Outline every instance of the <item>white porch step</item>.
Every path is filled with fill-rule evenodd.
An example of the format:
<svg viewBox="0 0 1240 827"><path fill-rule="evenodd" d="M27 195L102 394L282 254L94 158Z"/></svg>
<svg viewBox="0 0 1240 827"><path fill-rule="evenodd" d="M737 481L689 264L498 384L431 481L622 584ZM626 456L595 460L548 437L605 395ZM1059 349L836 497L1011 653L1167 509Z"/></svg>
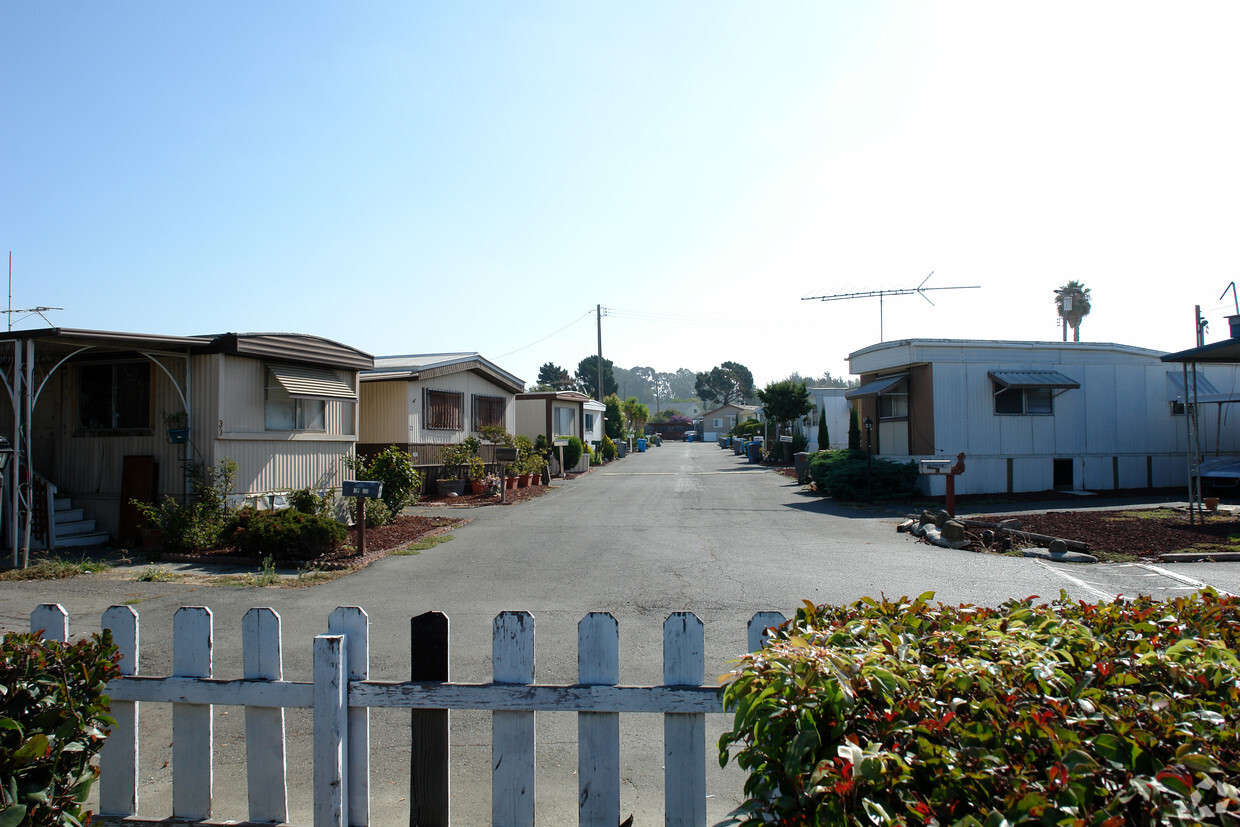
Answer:
<svg viewBox="0 0 1240 827"><path fill-rule="evenodd" d="M56 544L58 548L90 546L93 545L100 545L109 542L110 537L107 532L99 531L94 533L66 536L57 535Z"/></svg>
<svg viewBox="0 0 1240 827"><path fill-rule="evenodd" d="M84 519L85 515L84 509L80 508L67 508L54 511L54 519L57 526L80 521Z"/></svg>
<svg viewBox="0 0 1240 827"><path fill-rule="evenodd" d="M65 537L77 535L94 533L96 529L96 520L92 519L80 519L71 521L56 520L56 533L57 537Z"/></svg>

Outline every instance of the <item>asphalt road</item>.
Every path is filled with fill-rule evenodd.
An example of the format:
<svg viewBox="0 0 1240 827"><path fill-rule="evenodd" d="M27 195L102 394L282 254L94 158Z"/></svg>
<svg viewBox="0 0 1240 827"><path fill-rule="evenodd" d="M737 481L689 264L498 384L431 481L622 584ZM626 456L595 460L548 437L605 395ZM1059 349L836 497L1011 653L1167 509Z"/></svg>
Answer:
<svg viewBox="0 0 1240 827"><path fill-rule="evenodd" d="M30 611L41 602L59 602L69 611L74 635L94 630L108 605L131 602L141 616L142 674L168 674L172 615L182 605L206 605L215 613L215 676L240 677L240 617L252 606L271 606L283 618L285 679L309 680L311 641L335 606L361 606L371 618L371 678L398 681L408 678L408 619L427 610L444 611L451 619L453 680L489 681L492 620L501 610L527 610L535 615L538 683L572 683L576 677L576 625L590 611L609 611L619 620L622 683L660 683L663 620L673 611L691 610L704 622L707 681L727 671L729 661L745 650L746 623L757 610L793 613L802 600L845 604L864 596L913 596L932 590L942 602L994 605L1008 598L1068 596L1091 602L1135 593L1174 594L1207 583L1240 594L1240 568L1232 564L1157 567L1065 565L933 548L894 531L899 511L840 507L805 492L790 480L709 444L669 443L562 483L541 498L514 506L449 511L473 519L449 542L415 556L389 557L352 576L310 589L266 589L135 582L117 574L55 582L0 583L0 629L26 629ZM622 818L633 812L637 826L662 823L662 723L656 715L622 718ZM538 820L544 824L576 824L576 724L572 713L538 715ZM490 822L490 721L487 712L454 712L452 821L463 826ZM372 824L407 822L408 713L376 709L372 714ZM216 818L245 819L244 741L241 710L216 707ZM169 710L146 704L142 712L144 763L141 814L154 817L170 816ZM292 823L310 823L309 714L288 712L290 808ZM733 768L719 770L713 745L729 721L721 714L707 720L708 819L719 821L739 800L743 776Z"/></svg>

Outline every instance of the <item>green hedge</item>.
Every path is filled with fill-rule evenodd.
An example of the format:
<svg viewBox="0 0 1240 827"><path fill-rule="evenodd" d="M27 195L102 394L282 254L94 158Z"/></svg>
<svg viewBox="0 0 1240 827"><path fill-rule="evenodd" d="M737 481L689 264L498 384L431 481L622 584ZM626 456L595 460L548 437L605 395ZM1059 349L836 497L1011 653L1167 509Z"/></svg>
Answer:
<svg viewBox="0 0 1240 827"><path fill-rule="evenodd" d="M91 763L103 745L105 727L116 725L106 713L109 699L102 693L106 682L119 674L116 649L107 630L73 645L41 640L33 634L7 633L0 644L0 824L4 827L42 827L46 825L77 825L90 819L82 807L99 770Z"/></svg>
<svg viewBox="0 0 1240 827"><path fill-rule="evenodd" d="M348 531L346 527L329 516L309 514L293 509L260 512L248 509L238 515L238 522L232 536L232 542L240 552L257 557L270 557L277 561L310 561L336 549L346 538Z"/></svg>
<svg viewBox="0 0 1240 827"><path fill-rule="evenodd" d="M747 801L733 814L735 822L823 825L920 824L1009 825L1236 824L1240 816L1240 600L1207 592L1162 602L1144 598L1107 604L1071 604L1063 593L1051 606L1016 600L997 608L930 606L931 594L895 601L867 599L844 608L808 604L777 632L768 647L743 659L724 689L725 707L735 713L734 728L719 740L720 764L733 760L750 774L745 786Z"/></svg>
<svg viewBox="0 0 1240 827"><path fill-rule="evenodd" d="M808 459L808 473L818 492L837 499L855 501L867 499L871 490L873 499L906 498L917 494L919 471L916 463L899 463L873 456L868 471L866 453L849 450L815 451Z"/></svg>

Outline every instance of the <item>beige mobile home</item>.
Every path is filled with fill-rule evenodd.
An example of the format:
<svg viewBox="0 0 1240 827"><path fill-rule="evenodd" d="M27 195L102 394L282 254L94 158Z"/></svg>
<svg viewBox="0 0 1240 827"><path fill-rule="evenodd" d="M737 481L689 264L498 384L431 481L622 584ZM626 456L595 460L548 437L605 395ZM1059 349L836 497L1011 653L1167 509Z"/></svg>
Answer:
<svg viewBox="0 0 1240 827"><path fill-rule="evenodd" d="M19 505L13 482L33 486L31 541L51 547L134 539L140 522L128 501L184 496L188 490L184 470L190 462L214 466L227 458L239 466L234 489L239 497L262 501L293 488L338 486L344 470L340 459L356 442L357 373L373 364L371 355L333 341L301 334L265 333L174 336L53 328L0 334L0 364L11 405L0 404L0 427L15 447L6 478L5 536L13 543Z"/></svg>
<svg viewBox="0 0 1240 827"><path fill-rule="evenodd" d="M491 425L501 425L510 433L516 433L517 425L514 396L525 388L523 381L475 352L377 357L373 369L361 373L361 415L359 452L366 454L378 453L393 444L411 452L418 467L439 466L440 453L444 446L459 443L468 436L478 436L481 428ZM493 462L493 446L484 444L482 453L484 461Z"/></svg>

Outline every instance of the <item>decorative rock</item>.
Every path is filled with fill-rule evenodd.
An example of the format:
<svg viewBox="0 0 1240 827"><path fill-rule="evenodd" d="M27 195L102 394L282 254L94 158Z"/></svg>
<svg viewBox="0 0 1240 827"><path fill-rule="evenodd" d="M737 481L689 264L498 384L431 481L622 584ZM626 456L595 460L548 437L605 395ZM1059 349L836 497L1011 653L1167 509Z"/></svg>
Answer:
<svg viewBox="0 0 1240 827"><path fill-rule="evenodd" d="M1065 542L1061 539L1055 539L1048 544L1048 551L1053 555L1061 555L1066 554L1069 550Z"/></svg>
<svg viewBox="0 0 1240 827"><path fill-rule="evenodd" d="M937 527L942 528L945 523L952 519L950 514L945 510L941 510L936 513L934 521Z"/></svg>
<svg viewBox="0 0 1240 827"><path fill-rule="evenodd" d="M911 532L916 521L910 518L905 520L897 525L897 532L904 533Z"/></svg>
<svg viewBox="0 0 1240 827"><path fill-rule="evenodd" d="M965 532L965 528L963 524L953 519L945 522L941 528L942 536L944 540L950 543L958 543L966 541Z"/></svg>
<svg viewBox="0 0 1240 827"><path fill-rule="evenodd" d="M924 510L921 514L919 520L920 524L935 523L935 514L928 510Z"/></svg>
<svg viewBox="0 0 1240 827"><path fill-rule="evenodd" d="M1022 530L1022 524L1018 519L1013 518L1009 519L1003 520L998 524L1000 528L1008 530L1015 530L1017 531Z"/></svg>

